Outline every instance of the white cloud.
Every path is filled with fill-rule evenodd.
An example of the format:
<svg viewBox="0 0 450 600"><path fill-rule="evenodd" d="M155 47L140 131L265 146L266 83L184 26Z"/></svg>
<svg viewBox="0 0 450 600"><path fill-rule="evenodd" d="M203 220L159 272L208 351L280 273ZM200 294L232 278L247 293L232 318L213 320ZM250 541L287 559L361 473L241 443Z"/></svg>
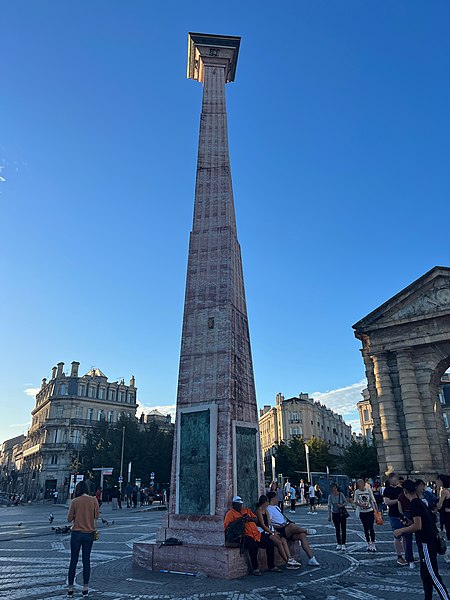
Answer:
<svg viewBox="0 0 450 600"><path fill-rule="evenodd" d="M26 423L16 424L12 424L8 426L11 428L28 428L30 424L30 422L24 422Z"/></svg>
<svg viewBox="0 0 450 600"><path fill-rule="evenodd" d="M27 396L34 397L35 397L38 392L39 392L40 388L29 387L24 390L24 392Z"/></svg>
<svg viewBox="0 0 450 600"><path fill-rule="evenodd" d="M142 413L147 414L153 410L157 410L164 415L170 414L172 418L172 422L176 421L175 420L176 412L176 404L170 405L146 406L139 402L139 407L137 411L137 416L140 416Z"/></svg>
<svg viewBox="0 0 450 600"><path fill-rule="evenodd" d="M344 414L356 410L356 405L362 398L361 392L367 385L366 379L361 381L339 389L322 392L314 392L311 396L316 400L324 404L329 408L339 413Z"/></svg>
<svg viewBox="0 0 450 600"><path fill-rule="evenodd" d="M354 432L360 433L360 424L359 415L357 411L356 405L362 398L361 392L368 385L365 379L345 387L334 390L330 390L325 392L316 392L311 395L313 398L343 416L347 424L351 425Z"/></svg>

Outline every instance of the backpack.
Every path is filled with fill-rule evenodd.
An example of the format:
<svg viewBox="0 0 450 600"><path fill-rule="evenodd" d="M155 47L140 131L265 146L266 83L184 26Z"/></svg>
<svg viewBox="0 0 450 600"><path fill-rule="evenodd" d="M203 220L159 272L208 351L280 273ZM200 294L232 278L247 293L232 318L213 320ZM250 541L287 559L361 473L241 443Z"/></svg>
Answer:
<svg viewBox="0 0 450 600"><path fill-rule="evenodd" d="M225 543L227 547L239 547L243 541L244 533L244 523L242 519L238 519L228 524L225 531Z"/></svg>

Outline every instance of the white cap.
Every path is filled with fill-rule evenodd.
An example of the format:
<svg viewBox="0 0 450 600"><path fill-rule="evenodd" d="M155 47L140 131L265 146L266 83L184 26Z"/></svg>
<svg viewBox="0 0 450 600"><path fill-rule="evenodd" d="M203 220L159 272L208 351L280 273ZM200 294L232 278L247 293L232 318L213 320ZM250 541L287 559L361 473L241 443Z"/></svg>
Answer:
<svg viewBox="0 0 450 600"><path fill-rule="evenodd" d="M233 503L238 503L243 504L243 501L241 497L239 496L234 496L232 500Z"/></svg>

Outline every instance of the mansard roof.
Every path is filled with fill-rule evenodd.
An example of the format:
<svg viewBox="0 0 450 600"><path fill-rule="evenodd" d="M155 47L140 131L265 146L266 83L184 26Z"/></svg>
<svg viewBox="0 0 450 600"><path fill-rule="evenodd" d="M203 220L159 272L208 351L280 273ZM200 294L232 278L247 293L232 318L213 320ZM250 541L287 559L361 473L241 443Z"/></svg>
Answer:
<svg viewBox="0 0 450 600"><path fill-rule="evenodd" d="M100 377L108 379L107 378L107 377L100 369L93 367L92 369L85 374L85 376L94 377Z"/></svg>
<svg viewBox="0 0 450 600"><path fill-rule="evenodd" d="M372 330L424 319L450 314L450 267L436 266L409 285L352 326L357 337Z"/></svg>

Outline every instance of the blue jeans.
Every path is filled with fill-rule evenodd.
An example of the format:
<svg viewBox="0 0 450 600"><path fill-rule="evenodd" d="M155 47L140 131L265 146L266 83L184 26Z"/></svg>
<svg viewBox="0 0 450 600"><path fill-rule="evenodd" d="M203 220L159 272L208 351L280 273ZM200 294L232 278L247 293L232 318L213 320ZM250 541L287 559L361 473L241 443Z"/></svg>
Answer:
<svg viewBox="0 0 450 600"><path fill-rule="evenodd" d="M88 533L77 531L72 531L70 544L71 548L71 558L68 576L68 582L69 586L73 586L75 576L76 568L78 562L80 549L82 549L83 575L83 582L85 586L89 583L90 573L90 556L94 539L93 538L93 532Z"/></svg>
<svg viewBox="0 0 450 600"><path fill-rule="evenodd" d="M403 544L405 552L405 560L411 563L414 561L413 550L413 534L410 533L401 535L403 540L404 540ZM403 528L404 526L400 519L401 518L390 516L389 518L392 530Z"/></svg>

